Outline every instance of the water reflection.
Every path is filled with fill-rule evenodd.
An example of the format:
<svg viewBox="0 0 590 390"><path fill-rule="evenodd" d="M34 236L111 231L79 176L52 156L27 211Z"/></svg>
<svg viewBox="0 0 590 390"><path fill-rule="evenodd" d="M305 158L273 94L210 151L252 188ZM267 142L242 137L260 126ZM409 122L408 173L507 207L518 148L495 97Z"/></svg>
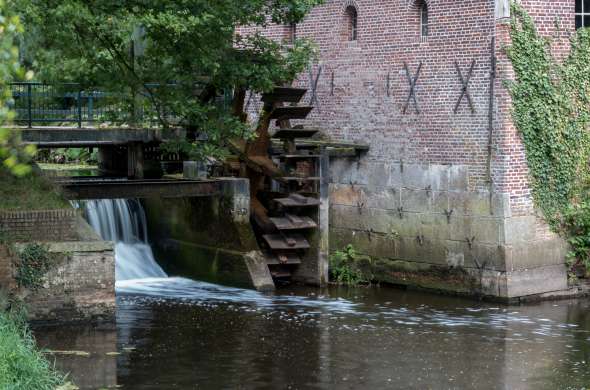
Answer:
<svg viewBox="0 0 590 390"><path fill-rule="evenodd" d="M177 278L118 282L117 345L118 356L107 356L105 351L114 349L114 330L81 327L36 330L40 343L53 349L85 349L92 353L88 358L58 356L58 365L70 373L82 388L96 388L119 385L126 389L258 388L262 389L395 388L414 389L435 388L522 389L580 389L590 384L590 314L588 301L548 302L536 305L506 307L458 299L390 289L369 289L293 290L271 295Z"/></svg>

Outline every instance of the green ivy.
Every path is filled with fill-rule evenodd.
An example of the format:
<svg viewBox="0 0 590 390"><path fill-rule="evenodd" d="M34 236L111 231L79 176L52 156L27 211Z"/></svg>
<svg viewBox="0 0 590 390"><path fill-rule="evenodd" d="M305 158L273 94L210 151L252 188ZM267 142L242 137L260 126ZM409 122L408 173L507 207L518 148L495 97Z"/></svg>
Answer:
<svg viewBox="0 0 590 390"><path fill-rule="evenodd" d="M19 253L18 257L16 281L21 286L33 290L37 290L42 286L45 274L50 270L55 261L54 257L45 246L36 243L27 244Z"/></svg>
<svg viewBox="0 0 590 390"><path fill-rule="evenodd" d="M511 33L512 45L506 49L517 79L509 83L513 104L513 116L515 124L521 133L526 152L533 197L536 205L543 213L547 221L554 230L567 238L573 249L571 257L590 266L590 198L588 194L590 171L588 165L590 154L590 136L589 132L590 114L590 30L580 29L571 39L571 51L568 57L560 62L551 55L551 39L539 36L532 19L520 4L512 3Z"/></svg>

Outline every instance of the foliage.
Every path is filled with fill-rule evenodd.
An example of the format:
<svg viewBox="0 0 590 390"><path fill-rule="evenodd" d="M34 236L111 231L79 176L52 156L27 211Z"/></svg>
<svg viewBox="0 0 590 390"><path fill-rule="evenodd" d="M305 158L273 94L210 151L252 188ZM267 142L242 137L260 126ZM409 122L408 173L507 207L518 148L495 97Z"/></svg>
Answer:
<svg viewBox="0 0 590 390"><path fill-rule="evenodd" d="M320 0L252 0L230 1L190 0L150 0L136 1L100 0L18 0L19 7L31 31L26 40L27 51L25 56L44 82L80 82L86 88L98 86L126 98L125 103L130 112L144 111L165 127L180 125L200 133L199 141L189 141L194 149L206 149L195 154L218 157L223 154L226 139L252 137L252 131L218 101L220 95L236 90L267 91L275 85L290 82L307 66L314 50L310 41L298 40L292 45L274 41L254 31L271 23L289 24L299 22ZM235 26L252 26L252 34L240 35Z"/></svg>
<svg viewBox="0 0 590 390"><path fill-rule="evenodd" d="M10 13L4 0L0 0L0 58L3 58L0 62L0 170L8 171L17 176L24 176L30 173L31 169L27 163L35 152L35 147L29 146L21 149L18 135L4 127L14 119L14 112L9 109L9 106L12 101L12 95L8 83L16 78L32 78L32 73L25 73L18 63L18 51L15 46L15 39L23 30L18 17Z"/></svg>
<svg viewBox="0 0 590 390"><path fill-rule="evenodd" d="M36 347L34 339L26 324L22 315L18 314L0 312L0 388L18 390L53 390L64 384L64 378L53 370L50 364Z"/></svg>
<svg viewBox="0 0 590 390"><path fill-rule="evenodd" d="M0 210L42 210L68 208L71 207L56 187L47 179L34 173L25 177L18 178L0 171Z"/></svg>
<svg viewBox="0 0 590 390"><path fill-rule="evenodd" d="M565 211L562 226L568 238L568 242L573 249L568 255L568 266L573 267L579 264L585 265L588 271L590 269L590 199L586 199L578 204L573 204Z"/></svg>
<svg viewBox="0 0 590 390"><path fill-rule="evenodd" d="M92 152L87 148L59 148L49 151L41 151L37 156L36 161L45 161L58 164L70 163L85 164L94 164L98 162L98 150L95 148Z"/></svg>
<svg viewBox="0 0 590 390"><path fill-rule="evenodd" d="M357 268L356 264L357 254L353 246L348 244L347 247L342 251L335 251L330 257L330 271L332 280L334 280L339 283L351 286L357 285L361 283L368 283L361 270Z"/></svg>
<svg viewBox="0 0 590 390"><path fill-rule="evenodd" d="M571 39L571 54L561 63L551 56L550 40L540 36L536 30L533 20L519 4L513 2L511 31L512 45L507 50L516 75L516 81L509 84L513 102L513 116L516 126L520 130L526 151L533 196L537 207L542 211L549 224L558 232L566 235L573 248L572 256L590 266L588 251L590 247L590 200L588 196L590 145L590 64L590 29L581 29Z"/></svg>
<svg viewBox="0 0 590 390"><path fill-rule="evenodd" d="M37 243L29 243L18 253L17 271L16 280L20 286L33 290L39 289L42 285L45 274L49 271L54 263L55 257L49 252L45 246Z"/></svg>

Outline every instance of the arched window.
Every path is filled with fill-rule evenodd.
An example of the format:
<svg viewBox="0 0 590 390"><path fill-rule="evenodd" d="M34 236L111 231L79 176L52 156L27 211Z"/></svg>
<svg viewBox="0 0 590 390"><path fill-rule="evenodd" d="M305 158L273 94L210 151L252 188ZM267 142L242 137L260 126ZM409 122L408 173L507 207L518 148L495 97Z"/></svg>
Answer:
<svg viewBox="0 0 590 390"><path fill-rule="evenodd" d="M358 16L357 9L351 5L346 8L347 34L347 36L349 41L356 41L358 36Z"/></svg>
<svg viewBox="0 0 590 390"><path fill-rule="evenodd" d="M291 23L289 27L289 39L288 39L291 44L294 44L297 38L297 24L295 23Z"/></svg>
<svg viewBox="0 0 590 390"><path fill-rule="evenodd" d="M421 37L424 41L429 35L429 13L428 6L426 2L422 2L420 6L420 19L421 33Z"/></svg>
<svg viewBox="0 0 590 390"><path fill-rule="evenodd" d="M585 28L590 28L590 0L576 0L575 5L575 23L576 29Z"/></svg>

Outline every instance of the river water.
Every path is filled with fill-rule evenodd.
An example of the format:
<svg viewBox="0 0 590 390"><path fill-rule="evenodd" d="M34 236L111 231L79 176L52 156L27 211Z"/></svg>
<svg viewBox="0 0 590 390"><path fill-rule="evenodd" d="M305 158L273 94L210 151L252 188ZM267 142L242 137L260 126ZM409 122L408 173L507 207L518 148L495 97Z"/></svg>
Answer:
<svg viewBox="0 0 590 390"><path fill-rule="evenodd" d="M57 326L34 329L39 345L51 351L46 355L82 389L120 388L127 389L560 389L590 389L590 300L548 302L523 306L505 306L384 287L312 289L304 288L282 289L272 294L221 286L177 277L167 277L153 259L142 224L141 210L131 204L94 205L103 208L90 222L103 236L112 233L117 241L117 324ZM101 216L112 212L117 223L96 225Z"/></svg>

